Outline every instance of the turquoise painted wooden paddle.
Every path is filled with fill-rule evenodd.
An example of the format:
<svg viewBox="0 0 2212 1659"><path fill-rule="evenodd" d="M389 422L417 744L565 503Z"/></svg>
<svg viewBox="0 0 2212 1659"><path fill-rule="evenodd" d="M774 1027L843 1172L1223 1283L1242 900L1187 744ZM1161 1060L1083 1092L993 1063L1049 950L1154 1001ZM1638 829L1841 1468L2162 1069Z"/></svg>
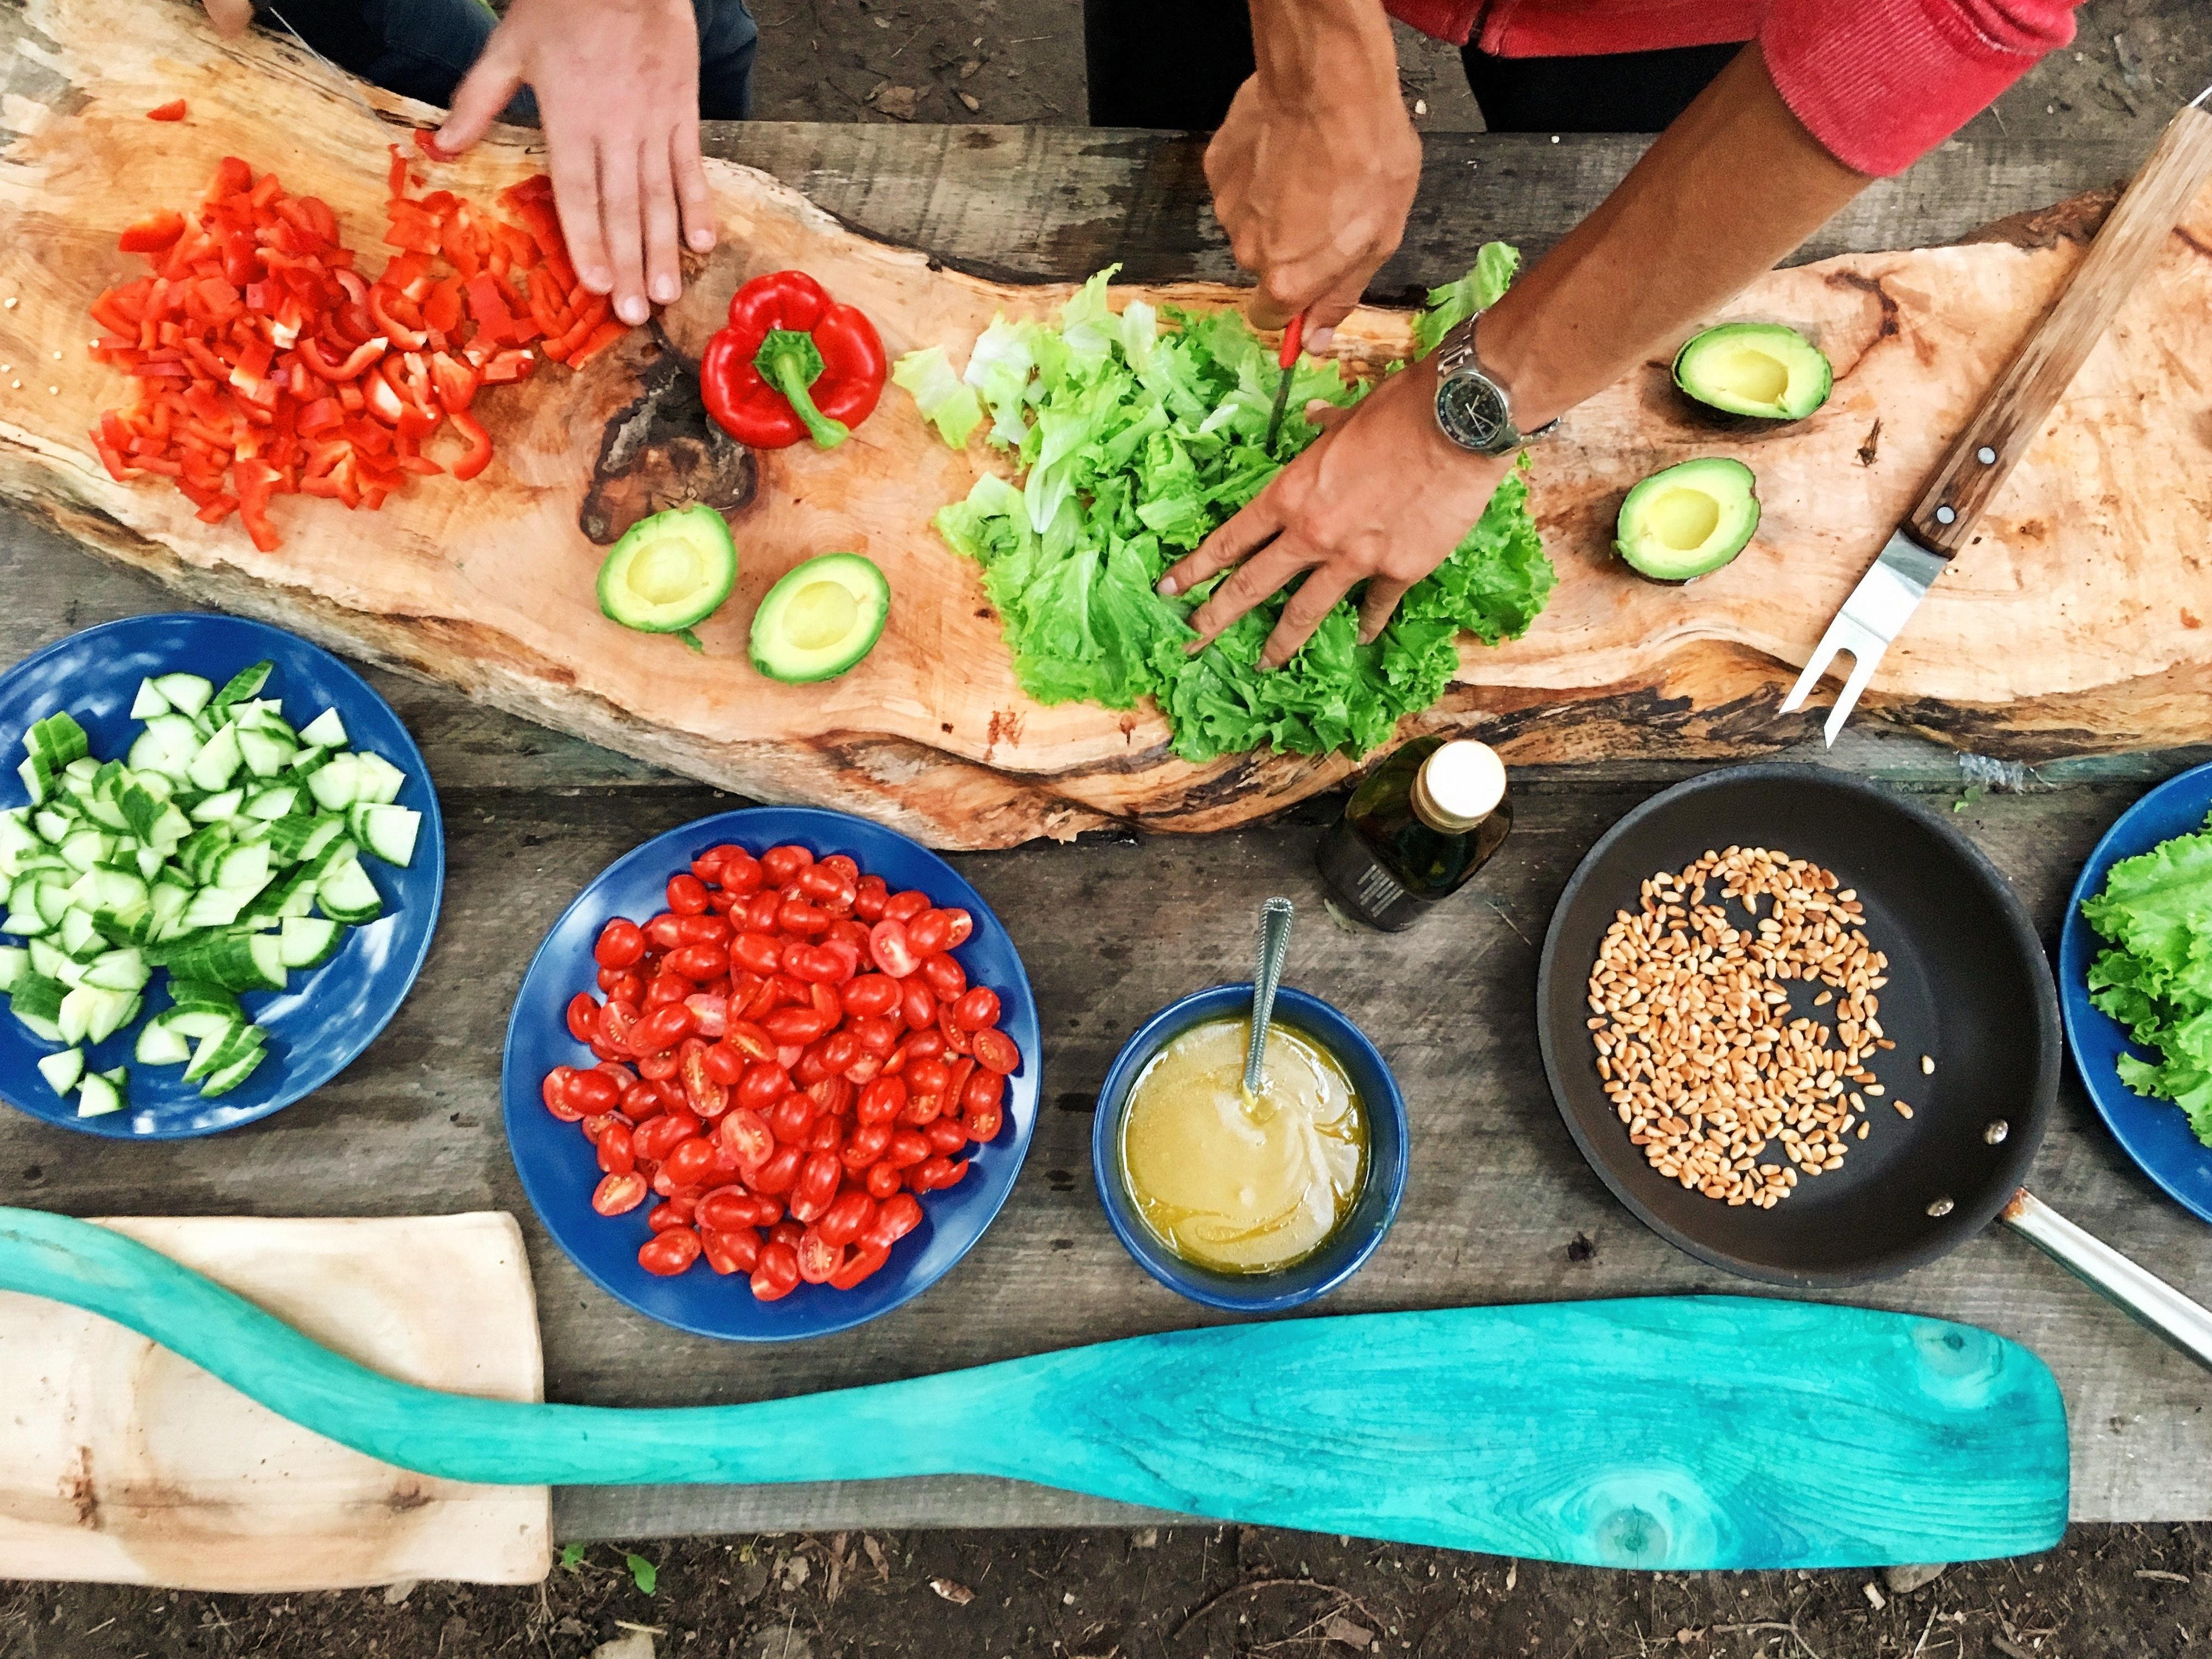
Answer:
<svg viewBox="0 0 2212 1659"><path fill-rule="evenodd" d="M1976 1328L1887 1312L1743 1297L1654 1298L1298 1319L1140 1337L893 1383L742 1406L634 1410L491 1401L403 1386L323 1348L213 1282L115 1231L44 1212L0 1207L0 1286L69 1304L113 1319L201 1366L281 1415L369 1455L429 1474L480 1483L802 1482L955 1473L1003 1476L1211 1517L1601 1565L1676 1569L1861 1565L1987 1558L2041 1550L2059 1540L2067 1516L2068 1456L2063 1404L2051 1373L2032 1352Z"/></svg>

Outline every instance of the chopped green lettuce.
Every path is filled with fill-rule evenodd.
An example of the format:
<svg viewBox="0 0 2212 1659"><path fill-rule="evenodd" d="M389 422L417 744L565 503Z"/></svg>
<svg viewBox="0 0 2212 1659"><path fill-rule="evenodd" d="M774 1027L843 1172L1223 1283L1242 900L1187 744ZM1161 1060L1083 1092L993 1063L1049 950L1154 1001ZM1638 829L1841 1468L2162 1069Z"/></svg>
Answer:
<svg viewBox="0 0 2212 1659"><path fill-rule="evenodd" d="M1508 244L1491 241L1479 249L1476 265L1455 283L1429 290L1426 310L1413 321L1418 356L1425 356L1437 348L1445 333L1462 321L1489 308L1503 295L1518 270L1519 250Z"/></svg>
<svg viewBox="0 0 2212 1659"><path fill-rule="evenodd" d="M1330 363L1301 360L1274 453L1265 444L1279 372L1273 355L1235 311L1194 313L1133 301L1117 316L1107 303L1111 269L1092 277L1063 306L1056 324L996 319L976 341L959 382L980 404L969 425L939 421L951 366L931 361L902 379L930 392L922 411L957 446L988 415L988 441L1013 463L1016 481L989 474L934 520L949 548L979 562L1025 690L1044 703L1086 699L1122 709L1151 695L1170 721L1177 754L1196 763L1267 744L1292 752L1365 751L1388 740L1401 716L1431 704L1453 681L1462 630L1492 645L1522 635L1542 608L1555 578L1529 514L1525 472L1510 473L1468 537L1437 571L1411 589L1377 641L1358 644L1355 598L1334 606L1309 643L1280 670L1261 671L1257 658L1284 605L1282 595L1260 606L1194 657L1187 617L1221 579L1168 600L1154 590L1165 569L1249 501L1284 464L1319 434L1303 411L1314 400L1348 407L1366 392ZM1518 254L1492 243L1467 277L1431 295L1443 310L1487 306L1510 280Z"/></svg>
<svg viewBox="0 0 2212 1659"><path fill-rule="evenodd" d="M977 393L953 370L942 346L934 345L902 356L891 368L890 380L913 397L923 417L933 423L945 443L953 448L963 448L983 416Z"/></svg>
<svg viewBox="0 0 2212 1659"><path fill-rule="evenodd" d="M2083 914L2092 927L2112 945L2092 963L2087 980L2094 1005L2128 1029L2134 1042L2159 1054L2158 1064L2124 1054L2116 1062L2120 1079L2138 1094L2172 1101L2184 1110L2198 1140L2212 1146L2212 822L2207 830L2169 839L2145 854L2114 864L2100 894L2084 902Z"/></svg>

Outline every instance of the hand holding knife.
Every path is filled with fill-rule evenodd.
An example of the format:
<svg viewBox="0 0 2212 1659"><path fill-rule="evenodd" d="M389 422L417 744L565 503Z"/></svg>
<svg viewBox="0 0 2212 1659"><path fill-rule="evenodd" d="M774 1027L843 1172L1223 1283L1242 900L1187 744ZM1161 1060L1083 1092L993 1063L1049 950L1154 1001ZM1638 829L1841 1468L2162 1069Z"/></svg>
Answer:
<svg viewBox="0 0 2212 1659"><path fill-rule="evenodd" d="M1280 375L1267 431L1265 447L1272 453L1284 420L1296 368L1302 349L1305 319L1303 312L1291 319L1283 333L1278 356Z"/></svg>

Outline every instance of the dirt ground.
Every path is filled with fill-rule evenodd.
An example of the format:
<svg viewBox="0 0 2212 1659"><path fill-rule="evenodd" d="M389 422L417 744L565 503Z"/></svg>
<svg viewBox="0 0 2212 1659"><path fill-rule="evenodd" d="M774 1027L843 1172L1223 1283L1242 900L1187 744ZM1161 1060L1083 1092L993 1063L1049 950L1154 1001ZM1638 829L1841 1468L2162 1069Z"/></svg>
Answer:
<svg viewBox="0 0 2212 1659"><path fill-rule="evenodd" d="M842 1534L589 1547L540 1586L492 1590L442 1584L258 1599L69 1585L0 1585L0 1659L320 1659L321 1655L386 1659L858 1659L868 1654L998 1659L1333 1659L1355 1654L1619 1659L1662 1653L1695 1659L2128 1659L2212 1651L2212 1526L2075 1527L2060 1549L2035 1559L1952 1568L1921 1584L1918 1570L1687 1577L1571 1569L1250 1528ZM760 116L773 119L1079 124L1085 118L1079 0L760 0ZM2212 76L2212 9L2201 0L2090 0L2074 49L2046 62L1974 129L2014 138L2075 134L2152 139L2170 109ZM1418 124L1439 131L1480 127L1452 52L1402 33L1401 80Z"/></svg>

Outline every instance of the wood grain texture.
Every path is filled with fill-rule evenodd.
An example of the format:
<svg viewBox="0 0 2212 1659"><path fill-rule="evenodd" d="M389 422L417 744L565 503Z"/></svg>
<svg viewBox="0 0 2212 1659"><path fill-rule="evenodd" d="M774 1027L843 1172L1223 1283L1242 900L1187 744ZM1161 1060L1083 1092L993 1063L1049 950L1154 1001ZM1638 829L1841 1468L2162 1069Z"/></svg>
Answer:
<svg viewBox="0 0 2212 1659"><path fill-rule="evenodd" d="M420 1475L368 1457L252 1403L198 1366L104 1319L34 1297L0 1295L0 1577L133 1583L228 1591L276 1591L375 1584L417 1577L520 1583L541 1579L550 1565L550 1504L544 1486L471 1485ZM524 1402L543 1398L535 1305L520 1231L510 1215L484 1214L339 1220L133 1218L100 1224L191 1268L357 1362L416 1385Z"/></svg>
<svg viewBox="0 0 2212 1659"><path fill-rule="evenodd" d="M2172 243L2175 228L2212 176L2212 115L2195 107L2180 109L2105 222L2065 288L2008 362L1978 410L1954 438L1906 521L1923 547L1948 557L1972 545L1983 519L2098 342L2147 272Z"/></svg>
<svg viewBox="0 0 2212 1659"><path fill-rule="evenodd" d="M2033 1355L1990 1333L1939 1320L1750 1297L1656 1298L1300 1319L1144 1336L899 1382L740 1406L616 1409L507 1401L408 1385L324 1346L191 1269L117 1232L40 1211L0 1207L0 1287L79 1307L143 1334L284 1417L372 1455L447 1479L475 1480L755 1482L968 1472L1000 1474L1224 1519L1591 1565L1682 1570L1831 1566L1984 1559L2050 1548L2066 1526L2067 1455L2063 1407L2049 1370ZM1775 1478L1775 1446L1794 1449L1790 1478ZM947 1434L954 1422L990 1424L989 1433Z"/></svg>
<svg viewBox="0 0 2212 1659"><path fill-rule="evenodd" d="M487 404L504 456L479 489L426 484L373 516L308 500L283 503L293 539L270 556L198 525L171 492L112 483L86 453L82 428L112 389L108 376L70 371L0 419L0 492L201 600L266 617L635 755L770 799L805 798L867 812L946 845L985 846L1115 825L1209 830L1259 817L1344 777L1344 760L1246 756L1195 769L1169 759L1157 715L1031 705L1019 692L973 570L938 547L925 521L986 463L937 447L896 395L846 449L763 457L757 492L735 524L748 559L738 599L706 629L711 656L695 662L598 617L589 592L599 550L574 527L607 426L634 407L653 354L641 337L569 384L556 374ZM1469 646L1464 680L1421 725L1482 731L1517 761L1743 753L1792 739L1801 728L1771 718L1796 661L2079 251L2063 239L1838 258L1778 274L1745 295L1735 313L1781 316L1820 333L1844 374L1838 397L1815 419L1753 444L1717 441L1671 402L1660 362L1579 410L1543 455L1537 507L1565 581L1530 638L1495 652ZM2029 455L1981 546L1892 653L1875 702L1909 728L2014 751L2108 748L2205 736L2205 648L2188 623L2212 605L2183 556L2212 526L2212 501L2164 481L2190 476L2204 447L2185 332L2212 293L2212 264L2178 239ZM378 129L279 42L216 43L183 4L160 5L118 52L90 0L36 0L7 16L12 140L0 155L0 282L24 301L0 322L5 359L45 363L80 340L82 302L128 263L106 251L117 228L146 203L188 199L223 149L277 164L295 187L323 192L356 228L376 222ZM821 270L878 319L890 349L969 337L993 311L1040 312L1060 290L992 283L856 236L757 172L716 168L727 241L669 325L695 349L736 280L782 264ZM1747 558L1690 590L1658 589L1628 578L1605 552L1620 494L1658 465L1712 450L1745 454L1760 470L1769 532ZM790 563L829 546L856 547L883 562L904 600L869 662L825 689L772 686L741 660L750 608ZM1109 172L1069 184L1064 217L1096 230L1099 214L1138 204L1124 234L1203 255L1180 216L1189 198L1186 151L1155 149L1163 187ZM1339 335L1349 362L1370 368L1403 349L1403 318L1369 310ZM521 144L491 144L449 180L481 197L536 163ZM150 143L143 108L174 91L189 97L194 118ZM998 151L982 131L938 137L940 167ZM1022 234L1039 263L1089 246ZM1153 296L1224 303L1220 289L1168 284ZM1616 152L1602 149L1570 182L1594 187ZM1559 228L1549 219L1482 227L1510 237ZM1501 170L1534 176L1527 147L1499 151Z"/></svg>

